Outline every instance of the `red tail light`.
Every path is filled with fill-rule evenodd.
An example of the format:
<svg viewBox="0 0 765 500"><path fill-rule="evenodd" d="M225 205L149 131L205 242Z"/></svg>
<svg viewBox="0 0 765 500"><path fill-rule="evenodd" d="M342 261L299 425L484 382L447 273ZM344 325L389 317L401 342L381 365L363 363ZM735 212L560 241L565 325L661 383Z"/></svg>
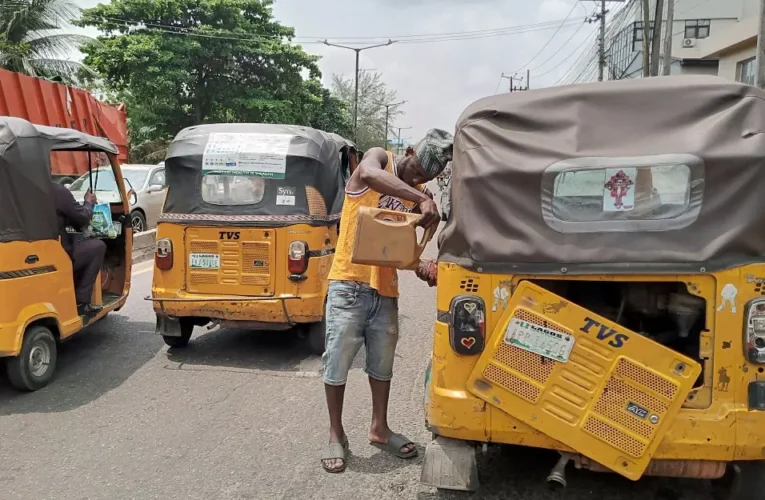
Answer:
<svg viewBox="0 0 765 500"><path fill-rule="evenodd" d="M294 241L289 244L288 259L288 270L291 274L298 275L305 273L308 266L308 245L303 241Z"/></svg>
<svg viewBox="0 0 765 500"><path fill-rule="evenodd" d="M173 266L173 250L172 241L169 239L160 239L156 241L155 262L157 268L161 270L170 270Z"/></svg>
<svg viewBox="0 0 765 500"><path fill-rule="evenodd" d="M483 352L485 344L485 303L480 297L472 295L459 295L452 300L450 308L450 323L449 327L451 348L460 355L475 355Z"/></svg>

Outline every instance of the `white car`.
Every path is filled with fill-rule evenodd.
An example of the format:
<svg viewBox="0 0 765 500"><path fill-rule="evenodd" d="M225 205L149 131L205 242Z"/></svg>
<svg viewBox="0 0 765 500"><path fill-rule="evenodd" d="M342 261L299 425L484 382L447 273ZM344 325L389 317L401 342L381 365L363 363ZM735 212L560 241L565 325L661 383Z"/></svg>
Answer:
<svg viewBox="0 0 765 500"><path fill-rule="evenodd" d="M126 189L135 191L135 197L130 200L130 219L135 234L155 227L162 212L166 191L165 170L163 165L134 165L127 164L120 166L126 182ZM114 176L111 167L100 167L92 170L93 184L93 189L99 202L112 203L120 200ZM87 173L76 180L69 186L76 200L80 201L91 186L91 174Z"/></svg>

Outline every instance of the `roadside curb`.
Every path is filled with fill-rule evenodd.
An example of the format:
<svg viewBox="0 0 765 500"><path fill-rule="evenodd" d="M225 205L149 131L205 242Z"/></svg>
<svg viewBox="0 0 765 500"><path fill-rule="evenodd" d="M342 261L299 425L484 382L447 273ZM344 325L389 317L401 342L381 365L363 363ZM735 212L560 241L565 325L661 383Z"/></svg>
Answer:
<svg viewBox="0 0 765 500"><path fill-rule="evenodd" d="M137 264L151 259L154 253L155 247L156 229L140 233L134 235L133 241L132 260L133 264Z"/></svg>

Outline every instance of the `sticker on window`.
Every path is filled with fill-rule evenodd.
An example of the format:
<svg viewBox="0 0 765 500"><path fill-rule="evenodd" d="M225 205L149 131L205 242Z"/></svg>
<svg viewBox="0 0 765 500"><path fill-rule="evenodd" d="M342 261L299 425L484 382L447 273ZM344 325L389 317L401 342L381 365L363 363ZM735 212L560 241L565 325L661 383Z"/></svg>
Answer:
<svg viewBox="0 0 765 500"><path fill-rule="evenodd" d="M686 154L673 154L638 157L612 158L579 158L560 161L548 167L542 180L542 212L546 223L555 230L566 233L614 231L665 231L686 227L695 221L701 209L704 189L704 164L698 157Z"/></svg>
<svg viewBox="0 0 765 500"><path fill-rule="evenodd" d="M635 199L634 180L637 175L637 168L624 168L622 169L606 169L606 178L608 179L604 186L603 211L608 212L629 211L633 209L635 204Z"/></svg>
<svg viewBox="0 0 765 500"><path fill-rule="evenodd" d="M296 198L295 196L296 190L294 187L281 186L277 188L276 205L283 205L294 206Z"/></svg>
<svg viewBox="0 0 765 500"><path fill-rule="evenodd" d="M286 159L293 136L288 134L236 133L211 133L203 154L203 173L215 173L227 175L254 176L278 179L284 179L286 170Z"/></svg>

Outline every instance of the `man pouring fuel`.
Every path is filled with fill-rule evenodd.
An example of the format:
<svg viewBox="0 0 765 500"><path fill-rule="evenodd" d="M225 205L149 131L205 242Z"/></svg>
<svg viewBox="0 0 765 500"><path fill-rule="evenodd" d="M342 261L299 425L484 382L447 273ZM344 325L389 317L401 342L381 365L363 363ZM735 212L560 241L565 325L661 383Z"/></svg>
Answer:
<svg viewBox="0 0 765 500"><path fill-rule="evenodd" d="M440 217L438 208L423 185L440 174L452 157L452 136L445 131L433 129L401 158L380 148L370 149L351 176L346 188L339 238L332 268L330 272L326 310L326 333L323 377L330 422L330 440L320 462L327 472L336 473L345 471L348 454L348 440L341 422L346 381L352 363L362 344L366 346L366 370L372 394L372 421L368 437L370 443L400 458L412 458L418 454L413 442L389 429L387 411L395 350L398 339L398 278L396 269L355 264L351 261L359 209L363 207L381 207L411 211L418 209L422 215L418 224L426 228L439 224Z"/></svg>

